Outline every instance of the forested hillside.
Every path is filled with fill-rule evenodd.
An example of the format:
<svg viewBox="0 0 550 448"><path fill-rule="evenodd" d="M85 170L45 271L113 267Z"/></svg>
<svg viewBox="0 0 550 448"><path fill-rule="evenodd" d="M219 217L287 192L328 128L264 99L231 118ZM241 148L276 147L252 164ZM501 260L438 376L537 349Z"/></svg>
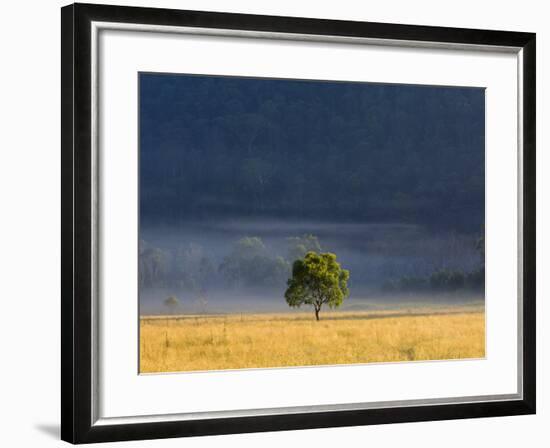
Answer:
<svg viewBox="0 0 550 448"><path fill-rule="evenodd" d="M141 74L140 79L140 200L142 225L172 225L188 221L254 218L325 221L330 222L396 222L420 225L436 231L478 232L484 220L484 90L480 89L234 78Z"/></svg>

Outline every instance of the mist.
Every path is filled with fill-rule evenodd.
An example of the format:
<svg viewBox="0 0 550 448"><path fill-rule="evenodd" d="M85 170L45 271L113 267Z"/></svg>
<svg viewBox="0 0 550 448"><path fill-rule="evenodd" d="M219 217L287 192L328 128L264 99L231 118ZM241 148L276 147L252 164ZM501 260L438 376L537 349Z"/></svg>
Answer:
<svg viewBox="0 0 550 448"><path fill-rule="evenodd" d="M166 299L178 313L288 311L284 294L294 261L310 251L334 253L342 267L350 271L348 307L380 306L397 301L413 303L483 299L484 272L485 170L485 89L454 87L143 73L139 74L140 204L140 304L142 314L167 312Z"/></svg>
<svg viewBox="0 0 550 448"><path fill-rule="evenodd" d="M290 310L284 299L286 279L283 274L275 284L244 285L239 281L229 284L219 268L241 239L254 237L263 243L266 257L284 259L290 268L293 261L289 253L291 246L289 238L311 235L317 237L322 251L335 253L343 268L350 270L350 296L344 308L360 309L393 305L397 302L418 303L449 303L480 299L481 293L462 292L458 294L415 294L413 290L391 295L382 293L385 282L406 277L427 277L439 269L467 272L476 270L481 264L480 253L475 249L479 234L459 234L455 232L442 232L435 234L417 225L388 223L319 223L294 221L260 220L240 221L229 220L210 223L191 223L178 227L141 228L140 234L143 245L161 250L165 255L168 264L174 263L178 253L193 253L196 260L207 260L211 269L201 285L166 285L161 281L140 288L140 305L142 315L167 312L163 302L169 296L176 296L181 304L181 313L258 312L282 312Z"/></svg>

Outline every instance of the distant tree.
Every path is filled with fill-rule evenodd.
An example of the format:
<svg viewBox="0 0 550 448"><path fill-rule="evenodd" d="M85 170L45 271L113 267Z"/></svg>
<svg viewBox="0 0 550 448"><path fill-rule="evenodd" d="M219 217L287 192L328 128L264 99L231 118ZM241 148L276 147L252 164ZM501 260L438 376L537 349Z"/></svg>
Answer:
<svg viewBox="0 0 550 448"><path fill-rule="evenodd" d="M225 257L220 265L219 269L228 284L233 285L239 284L245 286L276 286L281 284L288 275L290 268L289 264L281 257L274 257L270 255L261 239L257 237L246 237L237 241L229 255Z"/></svg>
<svg viewBox="0 0 550 448"><path fill-rule="evenodd" d="M149 246L144 242L140 242L139 253L139 282L141 286L148 287L160 287L165 286L170 262L170 257L166 252L158 248Z"/></svg>
<svg viewBox="0 0 550 448"><path fill-rule="evenodd" d="M285 299L290 307L299 307L304 304L314 306L316 320L319 321L319 315L322 305L326 304L331 308L339 307L348 296L349 292L347 284L349 277L349 271L342 268L336 260L336 255L331 253L322 253L308 252L303 258L295 261L292 270L292 276L287 283L288 287L285 293Z"/></svg>
<svg viewBox="0 0 550 448"><path fill-rule="evenodd" d="M173 314L181 308L180 302L175 296L171 296L164 300L164 305L169 309L171 314Z"/></svg>
<svg viewBox="0 0 550 448"><path fill-rule="evenodd" d="M245 265L247 262L255 257L262 256L267 251L260 237L243 237L234 244L230 254L223 259L219 267L219 271L225 278L228 284L233 285L241 282L246 275L246 269Z"/></svg>
<svg viewBox="0 0 550 448"><path fill-rule="evenodd" d="M292 237L286 238L289 246L288 251L288 259L292 262L298 259L303 258L308 252L312 252L321 253L321 247L319 241L317 237L311 234L304 234L303 236L297 237Z"/></svg>
<svg viewBox="0 0 550 448"><path fill-rule="evenodd" d="M181 287L194 292L206 290L207 285L211 282L216 270L212 262L205 252L202 246L191 242L189 245L181 247L176 251L174 265L174 270L173 274L176 286Z"/></svg>
<svg viewBox="0 0 550 448"><path fill-rule="evenodd" d="M264 255L266 248L261 238L257 237L244 237L237 241L233 248L232 254L240 257L249 258L260 255Z"/></svg>

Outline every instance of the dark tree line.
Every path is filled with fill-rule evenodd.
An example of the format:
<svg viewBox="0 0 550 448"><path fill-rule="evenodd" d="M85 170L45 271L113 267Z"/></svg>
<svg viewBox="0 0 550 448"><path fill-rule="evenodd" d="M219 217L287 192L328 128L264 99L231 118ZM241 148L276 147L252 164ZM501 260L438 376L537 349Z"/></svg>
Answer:
<svg viewBox="0 0 550 448"><path fill-rule="evenodd" d="M142 75L140 81L140 208L142 225L178 224L187 220L246 218L308 219L345 222L408 222L443 231L451 229L465 233L473 232L484 217L484 94L482 89L382 85L355 83L312 82L192 76Z"/></svg>
<svg viewBox="0 0 550 448"><path fill-rule="evenodd" d="M416 276L404 276L398 279L389 280L384 282L382 286L383 291L389 293L414 294L421 293L436 293L474 291L479 292L484 290L485 284L485 241L483 227L482 232L475 244L475 248L478 252L480 257L480 264L478 268L468 272L455 269L439 268L429 275L424 277Z"/></svg>

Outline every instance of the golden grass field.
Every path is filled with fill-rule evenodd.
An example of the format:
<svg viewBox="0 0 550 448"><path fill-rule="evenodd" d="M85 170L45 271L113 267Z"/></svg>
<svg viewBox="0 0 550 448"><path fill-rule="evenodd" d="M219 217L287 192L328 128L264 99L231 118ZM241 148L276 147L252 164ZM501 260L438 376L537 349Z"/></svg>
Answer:
<svg viewBox="0 0 550 448"><path fill-rule="evenodd" d="M188 316L145 316L140 319L140 369L141 373L322 365L380 362L481 358L485 357L485 317L483 306L454 308L372 311L345 311L335 312L322 310L320 322L315 321L313 311L275 314L243 314Z"/></svg>

